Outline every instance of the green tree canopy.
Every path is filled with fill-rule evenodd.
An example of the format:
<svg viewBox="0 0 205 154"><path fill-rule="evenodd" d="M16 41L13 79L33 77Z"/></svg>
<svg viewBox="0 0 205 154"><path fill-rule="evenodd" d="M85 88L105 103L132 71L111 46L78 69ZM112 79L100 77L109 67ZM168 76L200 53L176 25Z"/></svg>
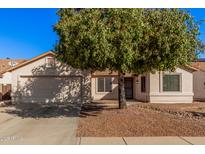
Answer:
<svg viewBox="0 0 205 154"><path fill-rule="evenodd" d="M174 70L177 66L186 65L196 58L197 54L204 50L204 45L199 38L199 25L189 13L180 9L82 9L78 10L74 9L60 9L57 14L58 14L60 18L54 29L59 36L59 41L56 46L56 50L59 56L59 59L75 68L94 70L103 70L107 69L120 72L121 73L130 72L138 74L148 72L153 72L159 70Z"/></svg>
<svg viewBox="0 0 205 154"><path fill-rule="evenodd" d="M86 69L101 70L108 68L111 70L115 70L125 72L131 72L140 73L158 70L173 70L178 66L187 64L193 60L199 52L203 50L199 37L199 25L194 21L192 16L183 10L175 9L83 9L79 10L71 9L61 9L57 12L60 17L59 21L55 26L55 30L60 37L60 40L57 45L56 48L63 61L76 68Z"/></svg>

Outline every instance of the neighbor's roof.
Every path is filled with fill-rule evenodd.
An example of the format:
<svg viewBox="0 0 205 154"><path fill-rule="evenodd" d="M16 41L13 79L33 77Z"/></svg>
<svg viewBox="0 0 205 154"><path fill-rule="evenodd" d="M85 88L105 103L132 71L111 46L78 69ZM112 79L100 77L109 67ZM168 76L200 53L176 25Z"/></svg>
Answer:
<svg viewBox="0 0 205 154"><path fill-rule="evenodd" d="M20 65L17 65L14 67L8 69L2 72L2 74L6 72L10 72L22 67L36 61L42 58L50 55L55 56L55 53L51 51L49 51L47 52L42 54L29 60L25 61L24 62L19 64Z"/></svg>
<svg viewBox="0 0 205 154"><path fill-rule="evenodd" d="M205 59L200 59L196 61L191 63L191 66L198 69L198 70L205 71Z"/></svg>
<svg viewBox="0 0 205 154"><path fill-rule="evenodd" d="M179 67L190 72L198 71L199 69L195 67L194 67L191 65L185 65L187 66L183 66Z"/></svg>
<svg viewBox="0 0 205 154"><path fill-rule="evenodd" d="M28 60L22 59L0 59L0 78L4 71L5 72L7 70L12 68L13 67L17 66L26 61Z"/></svg>

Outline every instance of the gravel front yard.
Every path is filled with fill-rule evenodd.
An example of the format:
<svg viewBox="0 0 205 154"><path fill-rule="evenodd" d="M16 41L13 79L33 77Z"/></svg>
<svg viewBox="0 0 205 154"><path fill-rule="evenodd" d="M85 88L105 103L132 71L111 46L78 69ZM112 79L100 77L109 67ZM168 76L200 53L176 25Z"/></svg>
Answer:
<svg viewBox="0 0 205 154"><path fill-rule="evenodd" d="M115 108L105 108L105 106L85 105L82 110L77 132L77 136L88 137L117 137L121 136L125 137L132 136L205 136L205 103L181 104L143 104L130 105L127 109L120 110Z"/></svg>

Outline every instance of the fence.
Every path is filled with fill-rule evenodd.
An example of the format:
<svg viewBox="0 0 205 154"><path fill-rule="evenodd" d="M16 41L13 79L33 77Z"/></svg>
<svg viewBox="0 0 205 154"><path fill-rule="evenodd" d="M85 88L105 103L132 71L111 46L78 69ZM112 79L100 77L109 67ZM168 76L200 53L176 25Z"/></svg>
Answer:
<svg viewBox="0 0 205 154"><path fill-rule="evenodd" d="M0 101L3 100L10 100L11 98L11 84L5 84L7 85L0 84Z"/></svg>

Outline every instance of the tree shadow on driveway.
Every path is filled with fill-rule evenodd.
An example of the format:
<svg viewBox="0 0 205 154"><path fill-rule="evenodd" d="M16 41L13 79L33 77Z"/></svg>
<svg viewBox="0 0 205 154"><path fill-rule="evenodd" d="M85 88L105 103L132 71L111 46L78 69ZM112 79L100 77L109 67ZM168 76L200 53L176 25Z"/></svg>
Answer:
<svg viewBox="0 0 205 154"><path fill-rule="evenodd" d="M116 104L116 106L110 106L109 104L96 102L91 102L93 103L87 103L83 104L79 103L67 103L63 104L53 103L21 103L13 105L8 106L0 113L5 113L9 114L23 118L32 118L36 119L41 118L52 118L71 117L79 117L84 118L88 116L97 116L104 110L114 110L118 108Z"/></svg>
<svg viewBox="0 0 205 154"><path fill-rule="evenodd" d="M36 118L34 119L43 118L49 118L68 117L79 117L81 106L80 104L64 104L66 105L53 104L31 103L19 103L21 104L14 105L4 109L5 110L0 112L5 113L6 113L23 118Z"/></svg>

